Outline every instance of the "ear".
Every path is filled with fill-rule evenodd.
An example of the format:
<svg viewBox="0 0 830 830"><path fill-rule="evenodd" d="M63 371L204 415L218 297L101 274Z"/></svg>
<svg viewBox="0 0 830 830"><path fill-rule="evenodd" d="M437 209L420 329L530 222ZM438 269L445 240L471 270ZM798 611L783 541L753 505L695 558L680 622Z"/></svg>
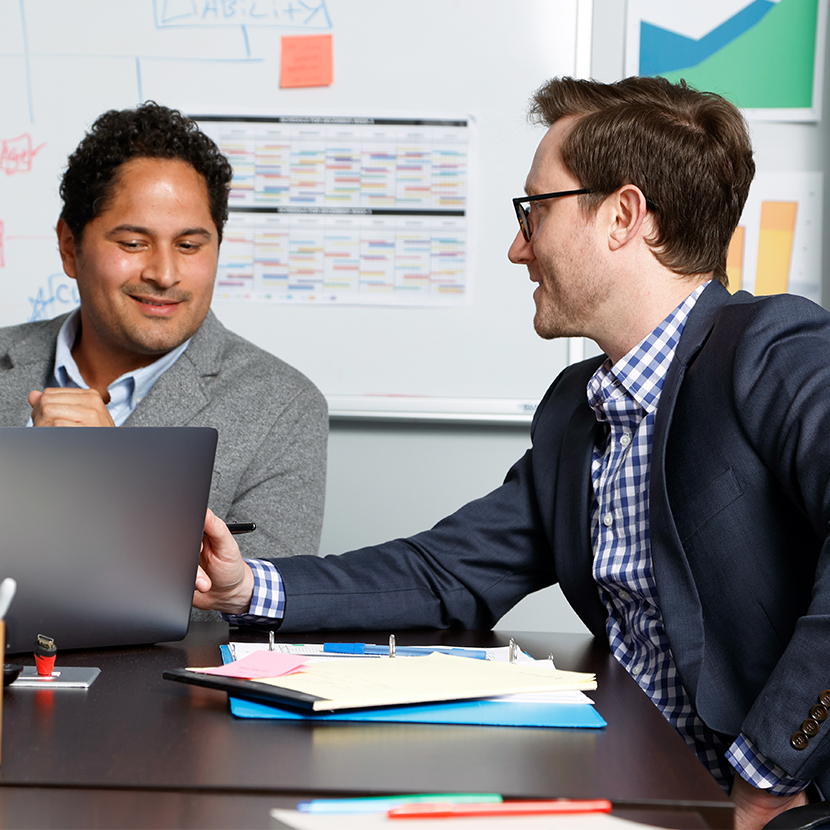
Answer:
<svg viewBox="0 0 830 830"><path fill-rule="evenodd" d="M63 219L59 219L57 226L57 234L60 253L65 274L73 279L77 279L77 268L78 248L75 241L74 236L66 223Z"/></svg>
<svg viewBox="0 0 830 830"><path fill-rule="evenodd" d="M607 200L613 211L612 222L609 234L609 247L613 250L617 250L641 235L643 223L647 220L648 212L645 197L638 187L629 184L620 188Z"/></svg>

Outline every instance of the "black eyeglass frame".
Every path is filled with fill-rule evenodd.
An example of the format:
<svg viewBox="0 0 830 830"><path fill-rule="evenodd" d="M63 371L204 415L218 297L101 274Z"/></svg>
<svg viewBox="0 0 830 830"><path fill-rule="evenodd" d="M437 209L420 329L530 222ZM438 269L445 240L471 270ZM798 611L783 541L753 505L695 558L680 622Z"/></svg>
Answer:
<svg viewBox="0 0 830 830"><path fill-rule="evenodd" d="M528 212L522 203L562 197L573 195L581 195L594 193L594 190L582 188L536 195L513 198L513 204L522 233L526 242L529 242L531 237L531 230Z"/></svg>
<svg viewBox="0 0 830 830"><path fill-rule="evenodd" d="M513 198L512 200L519 224L524 238L526 242L530 242L531 234L530 222L528 213L522 203L574 195L584 195L596 193L597 191L590 189L583 188L536 195ZM657 211L657 205L646 197L645 200L647 208L653 211Z"/></svg>

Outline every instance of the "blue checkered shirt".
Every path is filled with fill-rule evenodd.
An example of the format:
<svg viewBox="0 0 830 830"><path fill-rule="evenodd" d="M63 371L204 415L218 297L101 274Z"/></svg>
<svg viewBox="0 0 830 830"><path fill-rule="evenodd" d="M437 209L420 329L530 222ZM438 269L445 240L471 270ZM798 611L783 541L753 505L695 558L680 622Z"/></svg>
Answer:
<svg viewBox="0 0 830 830"><path fill-rule="evenodd" d="M251 567L254 579L254 585L251 603L247 614L241 615L222 614L231 624L272 623L283 618L285 607L285 593L281 577L276 567L269 561L254 559L246 559L247 564Z"/></svg>
<svg viewBox="0 0 830 830"><path fill-rule="evenodd" d="M662 386L688 316L705 285L698 288L644 340L616 364L604 363L588 383L588 399L599 421L608 425L604 446L595 447L592 464L593 498L591 508L591 527L594 555L594 577L609 615L607 628L610 646L614 654L728 792L736 768L749 783L781 796L801 791L809 783L788 777L780 768L760 756L750 741L741 735L729 747L696 716L678 675L662 620L651 563L648 523L648 494L653 425ZM271 622L284 616L285 593L278 569L270 562L247 560L253 569L255 586L249 615L224 615L231 622Z"/></svg>
<svg viewBox="0 0 830 830"><path fill-rule="evenodd" d="M651 560L649 529L649 486L653 428L663 384L691 309L706 286L700 286L648 336L617 363L606 362L595 372L587 387L588 401L600 423L607 425L601 444L595 447L592 460L591 535L594 555L593 574L608 615L606 627L611 651L690 746L724 789L729 792L736 768L749 783L781 796L801 791L808 783L790 778L782 770L759 755L749 740L740 735L730 748L695 713L677 671L664 625Z"/></svg>

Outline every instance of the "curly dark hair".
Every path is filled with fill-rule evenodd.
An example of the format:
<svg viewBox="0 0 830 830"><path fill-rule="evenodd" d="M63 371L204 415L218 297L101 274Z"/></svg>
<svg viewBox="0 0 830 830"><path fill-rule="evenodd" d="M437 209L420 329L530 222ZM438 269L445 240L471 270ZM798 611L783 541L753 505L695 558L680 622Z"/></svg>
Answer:
<svg viewBox="0 0 830 830"><path fill-rule="evenodd" d="M121 165L134 158L153 158L181 160L188 163L204 177L208 191L210 212L221 244L223 228L228 216L228 198L233 171L231 165L213 141L200 131L196 123L179 111L148 101L134 109L108 111L100 116L68 160L68 165L61 182L60 193L64 204L61 214L79 246L87 223L106 210L111 199Z"/></svg>

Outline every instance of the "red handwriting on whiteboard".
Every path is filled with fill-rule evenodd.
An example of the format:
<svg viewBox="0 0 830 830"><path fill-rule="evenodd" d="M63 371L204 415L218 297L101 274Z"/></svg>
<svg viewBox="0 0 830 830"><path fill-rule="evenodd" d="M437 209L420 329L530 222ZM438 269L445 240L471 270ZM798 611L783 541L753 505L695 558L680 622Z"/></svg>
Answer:
<svg viewBox="0 0 830 830"><path fill-rule="evenodd" d="M30 134L23 134L15 138L3 140L0 146L0 169L8 175L12 175L16 173L23 173L31 171L34 157L45 145L33 146Z"/></svg>

